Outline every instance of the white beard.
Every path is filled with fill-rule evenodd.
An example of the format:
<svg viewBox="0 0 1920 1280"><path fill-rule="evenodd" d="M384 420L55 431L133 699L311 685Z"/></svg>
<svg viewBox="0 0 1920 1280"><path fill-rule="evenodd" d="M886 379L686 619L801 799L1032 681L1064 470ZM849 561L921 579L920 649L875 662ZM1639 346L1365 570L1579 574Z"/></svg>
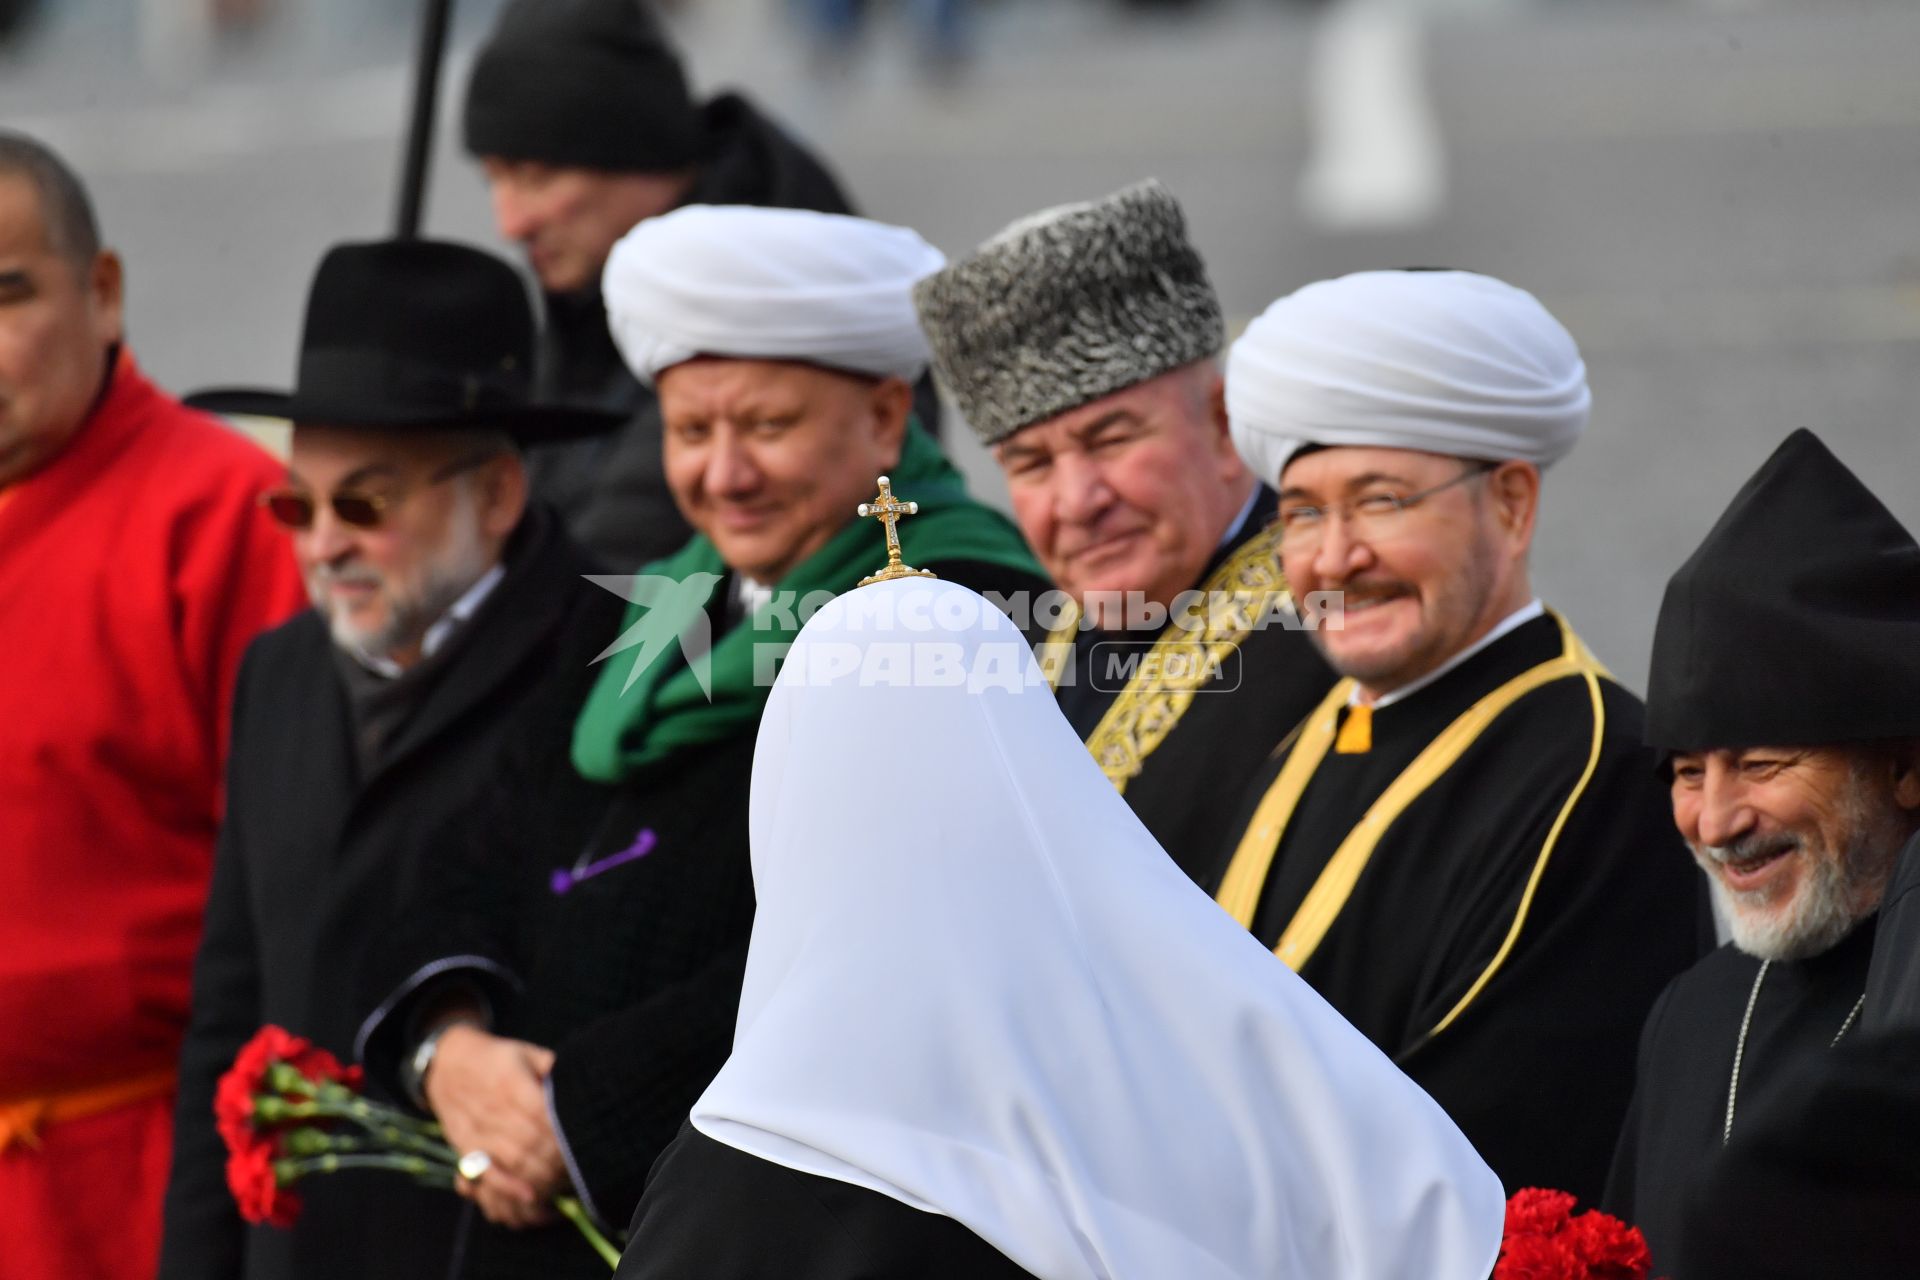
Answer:
<svg viewBox="0 0 1920 1280"><path fill-rule="evenodd" d="M1886 798L1871 795L1865 770L1854 769L1843 804L1849 836L1844 849L1810 848L1806 836L1796 836L1797 852L1810 854L1807 874L1789 902L1775 907L1767 890L1739 892L1728 888L1714 872L1715 864L1747 856L1748 840L1722 847L1692 847L1695 858L1706 871L1717 910L1729 924L1732 941L1741 951L1767 961L1793 962L1819 955L1834 947L1879 906L1903 841L1898 813Z"/></svg>

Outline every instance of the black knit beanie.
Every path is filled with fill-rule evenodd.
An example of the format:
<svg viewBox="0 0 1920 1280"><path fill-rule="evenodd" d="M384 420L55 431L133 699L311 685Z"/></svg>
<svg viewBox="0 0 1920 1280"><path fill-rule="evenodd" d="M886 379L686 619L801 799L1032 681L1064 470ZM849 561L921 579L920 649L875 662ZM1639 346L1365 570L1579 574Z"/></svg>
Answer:
<svg viewBox="0 0 1920 1280"><path fill-rule="evenodd" d="M643 0L512 0L476 59L468 85L464 114L464 144L472 155L614 171L654 171L678 169L699 161L708 145L703 113L691 97L679 58Z"/></svg>

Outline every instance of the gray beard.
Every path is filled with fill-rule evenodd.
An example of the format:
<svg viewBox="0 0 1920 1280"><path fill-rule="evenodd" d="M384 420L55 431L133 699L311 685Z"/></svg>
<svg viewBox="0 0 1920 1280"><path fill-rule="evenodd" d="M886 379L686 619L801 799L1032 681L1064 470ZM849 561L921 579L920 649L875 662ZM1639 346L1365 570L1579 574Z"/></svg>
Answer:
<svg viewBox="0 0 1920 1280"><path fill-rule="evenodd" d="M1897 817L1890 810L1891 801L1871 795L1865 770L1855 768L1844 803L1849 837L1844 849L1819 851L1790 910L1772 919L1756 919L1742 909L1765 905L1758 895L1731 891L1708 869L1709 886L1722 917L1729 922L1732 941L1739 950L1763 960L1783 962L1803 961L1833 948L1879 907L1903 841ZM1718 861L1738 860L1760 841L1742 841L1726 847L1693 848L1694 857L1705 868Z"/></svg>

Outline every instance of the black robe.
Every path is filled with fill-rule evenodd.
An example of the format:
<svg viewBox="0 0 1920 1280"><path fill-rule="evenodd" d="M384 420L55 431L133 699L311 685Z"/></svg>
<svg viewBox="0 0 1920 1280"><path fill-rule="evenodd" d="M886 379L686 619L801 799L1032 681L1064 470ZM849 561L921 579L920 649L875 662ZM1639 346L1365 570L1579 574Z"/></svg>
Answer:
<svg viewBox="0 0 1920 1280"><path fill-rule="evenodd" d="M631 1218L651 1167L730 1052L754 907L747 826L749 781L757 724L751 722L720 741L685 748L614 786L587 781L574 770L568 749L518 751L464 828L429 854L446 869L432 893L408 904L409 931L393 936L365 971L361 1052L371 1077L395 1088L413 1014L458 982L479 984L495 1012L494 1031L554 1048L557 1058L549 1080L550 1105L573 1183L599 1222L617 1229ZM605 1279L607 1267L566 1222L518 1233L474 1219L462 1249L461 1276ZM984 592L1040 591L1044 580L995 566L934 560L927 565L942 577ZM629 850L643 829L655 833L650 853L555 893L552 872ZM714 635L732 622L730 580L715 588ZM571 722L585 699L582 691L556 711Z"/></svg>
<svg viewBox="0 0 1920 1280"><path fill-rule="evenodd" d="M1636 1089L1621 1134L1603 1204L1608 1211L1643 1230L1653 1256L1654 1274L1681 1274L1675 1268L1685 1204L1723 1154L1729 1089L1740 1027L1761 961L1726 944L1668 985L1650 1013L1641 1038ZM1826 953L1803 962L1771 964L1756 998L1741 1063L1732 1132L1736 1134L1777 1096L1796 1097L1806 1065L1826 1054L1860 1001L1874 944L1875 925L1870 919Z"/></svg>
<svg viewBox="0 0 1920 1280"><path fill-rule="evenodd" d="M1880 922L1866 986L1867 998L1861 1014L1862 1029L1877 1032L1905 1028L1920 1030L1920 834L1916 834L1901 853L1879 913Z"/></svg>
<svg viewBox="0 0 1920 1280"><path fill-rule="evenodd" d="M1247 635L1222 661L1218 674L1193 695L1174 728L1143 760L1138 774L1126 779L1122 794L1133 811L1185 872L1208 893L1217 885L1221 847L1237 829L1239 798L1282 738L1321 699L1335 677L1305 632L1274 622ZM1083 741L1091 739L1125 688L1128 697L1141 697L1146 680L1137 666L1131 679L1112 678L1116 658L1123 662L1146 653L1155 637L1086 629L1074 633L1071 683L1062 680L1056 694L1063 712ZM1255 547L1277 507L1274 493L1262 485L1247 517L1238 524L1193 586L1201 590L1231 556L1253 553L1272 561L1264 543Z"/></svg>
<svg viewBox="0 0 1920 1280"><path fill-rule="evenodd" d="M1641 745L1641 704L1611 680L1598 680L1602 717L1598 726L1586 680L1570 677L1538 687L1504 712L1391 823L1320 944L1301 969L1302 977L1436 1098L1512 1192L1528 1185L1562 1189L1591 1201L1599 1195L1632 1085L1634 1041L1661 987L1704 953L1701 877L1675 830L1653 755ZM1560 622L1552 614L1523 624L1413 695L1374 712L1371 751L1327 755L1306 786L1259 892L1252 930L1272 948L1335 851L1372 803L1454 718L1508 680L1562 653ZM1282 755L1256 777L1238 827L1244 831L1285 760ZM1526 895L1556 820L1579 792L1529 900ZM1515 931L1511 946L1477 994L1472 993ZM1595 749L1599 750L1584 791L1578 785Z"/></svg>
<svg viewBox="0 0 1920 1280"><path fill-rule="evenodd" d="M1671 1276L1692 1280L1910 1280L1920 1272L1920 1087L1920 1030L1903 1028L1879 1036L1851 1032L1832 1052L1804 1061L1793 1085L1740 1114L1732 1141L1685 1204Z"/></svg>
<svg viewBox="0 0 1920 1280"><path fill-rule="evenodd" d="M534 507L508 547L506 575L438 653L410 674L431 677L405 719L383 718L396 736L380 745L371 771L359 766L355 722L326 622L311 610L261 637L249 649L237 683L224 821L194 978L192 1016L183 1051L160 1272L164 1280L414 1280L445 1275L462 1201L385 1172L348 1172L312 1178L298 1188L306 1207L292 1230L245 1227L225 1184L225 1148L213 1125L212 1102L218 1078L262 1023L276 1023L349 1060L361 1014L354 993L356 963L372 942L394 929L393 904L412 891L430 892L439 872L424 852L430 836L474 803L495 758L509 740L563 752L572 723L546 715L534 691L561 685L581 699L594 674L590 660L617 630L625 601L581 579L594 568L549 512Z"/></svg>
<svg viewBox="0 0 1920 1280"><path fill-rule="evenodd" d="M918 1210L870 1189L790 1169L729 1147L686 1125L658 1160L632 1223L629 1243L617 1280L893 1280L1026 1280L1030 1275L951 1217Z"/></svg>

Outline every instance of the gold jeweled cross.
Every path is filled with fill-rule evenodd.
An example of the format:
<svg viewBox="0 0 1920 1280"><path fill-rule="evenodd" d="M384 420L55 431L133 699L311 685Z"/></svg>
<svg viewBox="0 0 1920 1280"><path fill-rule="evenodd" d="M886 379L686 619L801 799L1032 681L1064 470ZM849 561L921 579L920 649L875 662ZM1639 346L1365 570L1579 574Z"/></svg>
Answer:
<svg viewBox="0 0 1920 1280"><path fill-rule="evenodd" d="M860 580L857 585L861 586L902 577L937 577L932 571L911 568L903 563L896 524L901 517L918 514L918 502L900 501L892 494L889 477L883 475L878 478L879 495L874 502L859 504L856 515L863 518L875 518L882 521L886 530L888 561L885 567L876 573Z"/></svg>

